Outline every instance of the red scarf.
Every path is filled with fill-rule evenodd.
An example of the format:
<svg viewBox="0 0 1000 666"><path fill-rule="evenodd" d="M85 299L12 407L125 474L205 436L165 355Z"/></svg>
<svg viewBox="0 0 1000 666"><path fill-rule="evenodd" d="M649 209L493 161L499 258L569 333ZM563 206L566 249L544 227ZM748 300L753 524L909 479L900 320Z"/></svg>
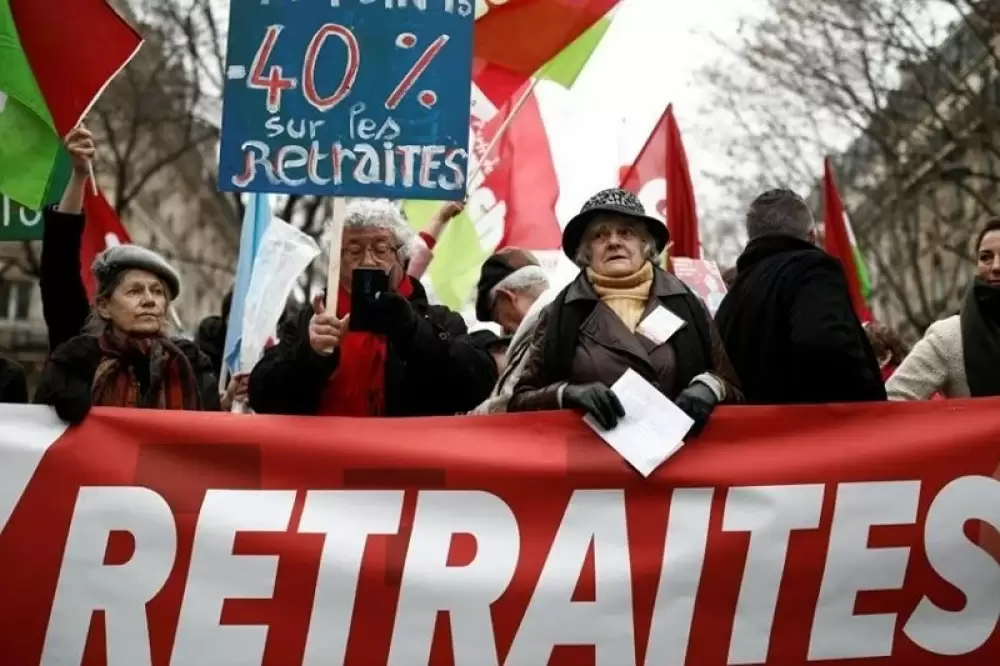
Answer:
<svg viewBox="0 0 1000 666"><path fill-rule="evenodd" d="M339 346L339 364L325 387L320 403L319 415L368 417L383 415L385 410L385 365L388 347L386 336L364 332L349 332ZM337 316L341 319L350 312L350 296L341 286L338 299ZM405 276L397 290L398 295L409 298L414 291L409 277Z"/></svg>
<svg viewBox="0 0 1000 666"><path fill-rule="evenodd" d="M186 356L168 338L134 338L130 336L122 337L106 332L97 339L102 355L92 383L92 404L96 406L107 406L177 410L199 410L201 406L195 374ZM145 393L141 391L134 366L137 362L149 368L149 384Z"/></svg>

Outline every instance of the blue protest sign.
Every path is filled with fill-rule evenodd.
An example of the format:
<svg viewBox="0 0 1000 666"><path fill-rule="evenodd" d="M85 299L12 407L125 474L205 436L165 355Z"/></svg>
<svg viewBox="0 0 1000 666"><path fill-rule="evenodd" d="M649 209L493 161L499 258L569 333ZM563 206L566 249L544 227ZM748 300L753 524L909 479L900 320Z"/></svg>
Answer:
<svg viewBox="0 0 1000 666"><path fill-rule="evenodd" d="M467 173L474 0L234 0L231 5L220 159L221 190L417 199L458 200L464 196Z"/></svg>

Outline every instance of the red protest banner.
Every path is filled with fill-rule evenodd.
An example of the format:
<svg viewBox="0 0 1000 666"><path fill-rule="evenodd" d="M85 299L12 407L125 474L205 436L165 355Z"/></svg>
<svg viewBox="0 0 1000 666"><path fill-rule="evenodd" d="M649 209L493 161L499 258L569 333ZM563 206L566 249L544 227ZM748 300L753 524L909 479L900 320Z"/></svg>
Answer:
<svg viewBox="0 0 1000 666"><path fill-rule="evenodd" d="M992 663L999 649L1000 575L994 527L1000 526L997 400L892 405L720 409L703 438L687 445L648 480L633 471L572 413L367 421L98 410L80 427L67 430L42 408L4 406L0 418L0 650L4 663L58 665L432 664L681 665L971 666Z"/></svg>

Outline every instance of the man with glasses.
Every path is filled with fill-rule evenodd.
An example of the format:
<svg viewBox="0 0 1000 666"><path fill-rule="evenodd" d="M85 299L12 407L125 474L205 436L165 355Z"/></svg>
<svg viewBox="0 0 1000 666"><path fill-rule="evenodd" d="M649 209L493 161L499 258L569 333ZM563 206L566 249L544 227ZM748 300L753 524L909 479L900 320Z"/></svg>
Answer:
<svg viewBox="0 0 1000 666"><path fill-rule="evenodd" d="M347 208L342 241L340 287L336 314L325 310L323 294L284 325L278 345L266 352L251 374L249 390L250 406L259 413L358 416L415 416L455 414L473 409L490 391L498 376L495 364L489 353L470 339L463 318L444 306L430 305L419 281L407 275L408 252L414 235L394 205L387 201L358 200ZM388 290L365 296L363 312L352 312L352 285L355 269L378 269L387 275Z"/></svg>

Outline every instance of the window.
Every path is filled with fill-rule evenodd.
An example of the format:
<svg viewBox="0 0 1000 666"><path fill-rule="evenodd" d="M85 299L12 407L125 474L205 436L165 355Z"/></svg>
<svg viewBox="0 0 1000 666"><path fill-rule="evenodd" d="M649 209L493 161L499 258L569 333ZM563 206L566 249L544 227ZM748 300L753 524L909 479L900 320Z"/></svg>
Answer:
<svg viewBox="0 0 1000 666"><path fill-rule="evenodd" d="M34 286L33 282L25 280L9 280L0 278L0 320L7 321L27 321L30 315L31 302Z"/></svg>

